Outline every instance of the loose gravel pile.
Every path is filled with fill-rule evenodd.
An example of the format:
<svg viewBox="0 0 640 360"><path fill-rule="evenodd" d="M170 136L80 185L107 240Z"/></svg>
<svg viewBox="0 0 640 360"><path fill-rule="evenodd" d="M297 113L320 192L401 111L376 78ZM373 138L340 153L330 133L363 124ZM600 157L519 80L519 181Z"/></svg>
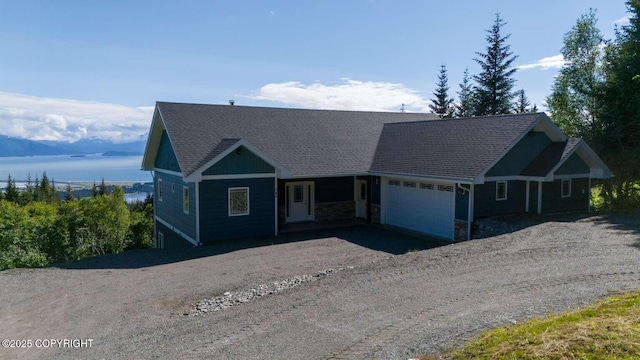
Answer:
<svg viewBox="0 0 640 360"><path fill-rule="evenodd" d="M346 269L354 269L353 265L348 267L332 268L324 270L312 275L301 275L288 278L282 280L260 285L254 288L234 293L226 291L223 295L208 299L204 299L191 306L191 308L183 313L184 316L198 316L209 312L222 310L238 304L246 303L261 297L281 292L285 290L293 288L301 284L316 281Z"/></svg>

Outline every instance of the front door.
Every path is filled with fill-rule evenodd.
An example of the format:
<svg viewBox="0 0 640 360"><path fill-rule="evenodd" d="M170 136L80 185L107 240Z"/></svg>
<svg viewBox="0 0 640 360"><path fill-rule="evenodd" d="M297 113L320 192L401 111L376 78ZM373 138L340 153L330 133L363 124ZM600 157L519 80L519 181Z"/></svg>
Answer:
<svg viewBox="0 0 640 360"><path fill-rule="evenodd" d="M363 218L367 219L367 184L366 180L356 180L356 188L355 195L356 199L355 201L356 217Z"/></svg>
<svg viewBox="0 0 640 360"><path fill-rule="evenodd" d="M295 222L310 221L314 219L314 182L292 182L286 184L286 195L287 199L286 218L286 223Z"/></svg>

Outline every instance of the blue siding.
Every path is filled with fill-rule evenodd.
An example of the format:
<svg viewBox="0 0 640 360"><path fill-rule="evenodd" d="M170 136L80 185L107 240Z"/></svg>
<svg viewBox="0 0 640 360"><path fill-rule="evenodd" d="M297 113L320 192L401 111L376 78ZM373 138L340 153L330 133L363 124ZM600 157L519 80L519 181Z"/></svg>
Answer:
<svg viewBox="0 0 640 360"><path fill-rule="evenodd" d="M467 221L468 220L469 196L469 192L467 191L464 192L464 196L459 190L456 186L455 193L456 191L455 198L455 219Z"/></svg>
<svg viewBox="0 0 640 360"><path fill-rule="evenodd" d="M521 213L525 213L526 189L526 181L507 181L507 200L496 201L496 182L488 182L484 184L475 186L474 201L474 218L481 218L485 217L503 215Z"/></svg>
<svg viewBox="0 0 640 360"><path fill-rule="evenodd" d="M552 182L543 183L542 200L542 212L545 213L568 212L584 212L588 211L589 201L589 183L588 178L580 178L576 179L572 179L571 190L571 197L561 198L561 180L555 180Z"/></svg>
<svg viewBox="0 0 640 360"><path fill-rule="evenodd" d="M162 224L158 222L156 225L158 233L162 233L164 237L164 249L176 249L180 248L193 247L193 244Z"/></svg>
<svg viewBox="0 0 640 360"><path fill-rule="evenodd" d="M215 175L238 174L275 173L274 167L270 165L243 146L240 146L237 150L232 152L203 172L203 175Z"/></svg>
<svg viewBox="0 0 640 360"><path fill-rule="evenodd" d="M202 243L211 243L222 240L263 236L273 236L275 232L275 199L274 178L261 178L257 179L204 180L200 184L200 234ZM249 187L249 215L239 216L228 216L228 189L232 187Z"/></svg>
<svg viewBox="0 0 640 360"><path fill-rule="evenodd" d="M565 161L563 165L562 164L555 173L556 175L579 174L590 174L590 168L575 152Z"/></svg>
<svg viewBox="0 0 640 360"><path fill-rule="evenodd" d="M487 177L494 176L501 176L516 175L520 173L552 142L544 132L531 132L523 138L501 159L486 174Z"/></svg>
<svg viewBox="0 0 640 360"><path fill-rule="evenodd" d="M196 241L196 210L195 187L194 183L185 184L180 177L172 175L156 172L156 183L154 187L154 205L156 208L156 215ZM183 186L189 187L189 214L185 214L183 210ZM161 202L159 196L159 179L162 179L162 190L163 194Z"/></svg>
<svg viewBox="0 0 640 360"><path fill-rule="evenodd" d="M172 147L168 136L166 132L167 131L163 131L159 147L154 166L157 168L179 172L181 172L176 156Z"/></svg>

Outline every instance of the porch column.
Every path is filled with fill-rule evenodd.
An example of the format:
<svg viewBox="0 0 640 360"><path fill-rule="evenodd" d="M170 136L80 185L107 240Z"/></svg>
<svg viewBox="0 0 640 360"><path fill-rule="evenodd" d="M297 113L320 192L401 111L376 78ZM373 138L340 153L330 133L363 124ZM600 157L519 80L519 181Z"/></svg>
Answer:
<svg viewBox="0 0 640 360"><path fill-rule="evenodd" d="M538 195L537 210L537 214L541 214L542 212L542 183L543 185L542 181L539 181L538 184Z"/></svg>
<svg viewBox="0 0 640 360"><path fill-rule="evenodd" d="M525 208L525 212L527 213L529 212L530 194L530 182L528 179L526 182L526 193Z"/></svg>

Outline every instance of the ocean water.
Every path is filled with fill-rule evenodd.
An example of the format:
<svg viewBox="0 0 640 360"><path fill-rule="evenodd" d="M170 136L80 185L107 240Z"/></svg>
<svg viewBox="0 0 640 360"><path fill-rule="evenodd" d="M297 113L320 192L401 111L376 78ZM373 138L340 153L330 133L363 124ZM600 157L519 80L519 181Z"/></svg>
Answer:
<svg viewBox="0 0 640 360"><path fill-rule="evenodd" d="M9 175L18 182L25 181L29 173L32 180L42 177L42 173L46 172L48 178L60 182L93 182L100 183L103 179L107 182L152 182L151 172L141 170L142 156L103 156L97 154L80 157L72 157L68 155L17 157L0 157L0 182L5 182Z"/></svg>

